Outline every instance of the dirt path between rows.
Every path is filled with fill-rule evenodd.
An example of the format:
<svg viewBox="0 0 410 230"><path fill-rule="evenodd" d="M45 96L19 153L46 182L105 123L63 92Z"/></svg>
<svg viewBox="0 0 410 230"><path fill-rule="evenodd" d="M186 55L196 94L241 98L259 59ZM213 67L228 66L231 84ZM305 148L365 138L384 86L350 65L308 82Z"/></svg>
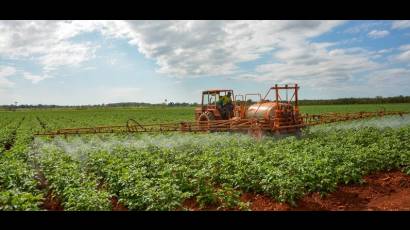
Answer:
<svg viewBox="0 0 410 230"><path fill-rule="evenodd" d="M60 200L57 197L53 196L53 194L49 187L48 181L46 179L42 171L38 169L37 175L36 177L39 183L38 186L39 189L45 191L46 193L43 202L40 206L43 209L50 211L62 211L64 210Z"/></svg>
<svg viewBox="0 0 410 230"><path fill-rule="evenodd" d="M366 182L362 184L345 185L341 186L334 192L322 197L317 193L309 194L297 202L297 207L292 207L286 204L275 202L275 200L266 196L255 194L246 193L242 195L242 200L251 203L251 210L258 211L264 211L281 210L285 211L292 210L309 210L320 211L328 210L332 211L355 210L410 210L410 176L399 171L393 171L389 172L381 172L372 174L364 178Z"/></svg>
<svg viewBox="0 0 410 230"><path fill-rule="evenodd" d="M375 210L384 211L410 211L410 176L402 172L395 170L396 171L374 173L364 177L365 183L361 184L352 184L339 186L337 190L323 197L318 193L308 194L297 202L297 206L293 208L290 204L276 202L274 199L268 196L254 193L245 193L241 195L241 201L250 203L250 210L255 211L346 211L371 211ZM210 207L200 208L195 199L192 198L185 201L183 206L186 210L195 211L214 211L219 210L215 207ZM230 210L239 210L237 209L227 209Z"/></svg>

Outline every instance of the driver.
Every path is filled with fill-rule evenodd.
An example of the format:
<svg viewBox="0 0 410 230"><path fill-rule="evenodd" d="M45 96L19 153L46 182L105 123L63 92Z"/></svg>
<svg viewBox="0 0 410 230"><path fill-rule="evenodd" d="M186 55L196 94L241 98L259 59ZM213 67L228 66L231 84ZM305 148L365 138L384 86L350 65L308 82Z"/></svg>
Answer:
<svg viewBox="0 0 410 230"><path fill-rule="evenodd" d="M224 120L225 119L229 119L230 115L233 110L233 106L231 96L231 92L229 92L224 96L220 97L219 103L218 103L221 107L221 114Z"/></svg>

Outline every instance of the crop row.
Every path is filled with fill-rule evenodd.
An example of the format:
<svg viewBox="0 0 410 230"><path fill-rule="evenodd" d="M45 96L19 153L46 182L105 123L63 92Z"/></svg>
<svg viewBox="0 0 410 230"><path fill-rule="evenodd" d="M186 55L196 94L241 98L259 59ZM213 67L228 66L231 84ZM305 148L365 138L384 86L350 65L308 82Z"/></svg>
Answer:
<svg viewBox="0 0 410 230"><path fill-rule="evenodd" d="M110 198L110 194L103 189L98 190L99 183L96 177L88 175L82 171L79 163L73 160L67 155L52 148L50 148L43 152L36 158L45 177L49 185L49 189L52 191L51 196L57 197L62 204L64 210L111 210Z"/></svg>
<svg viewBox="0 0 410 230"><path fill-rule="evenodd" d="M43 198L43 194L38 188L38 182L35 178L36 172L32 164L29 159L28 149L33 137L32 134L32 130L34 119L30 117L25 117L9 126L13 128L10 134L14 140L11 147L0 154L0 210L38 210Z"/></svg>
<svg viewBox="0 0 410 230"><path fill-rule="evenodd" d="M260 142L256 142L250 138L234 134L204 134L192 135L188 134L148 136L138 136L118 137L109 135L84 139L73 138L66 140L54 140L44 146L48 149L50 144L60 145L60 149L81 165L84 175L93 175L104 184L109 192L119 197L119 201L132 210L172 210L180 208L185 199L195 199L201 206L214 205L223 208L229 208L237 206L247 207L238 200L241 192L250 191L268 195L282 202L294 203L297 199L310 192L318 192L325 194L335 190L338 184L343 183L361 182L363 176L374 171L395 169L399 168L410 174L410 126L396 129L388 128L383 129L371 128L317 131L304 134L302 138L289 137L281 139L266 138ZM70 144L78 146L77 150L70 150ZM70 181L66 181L64 186L71 187ZM111 146L105 143L110 140L114 142ZM152 144L137 145L134 143L148 143ZM61 142L66 143L61 148Z"/></svg>

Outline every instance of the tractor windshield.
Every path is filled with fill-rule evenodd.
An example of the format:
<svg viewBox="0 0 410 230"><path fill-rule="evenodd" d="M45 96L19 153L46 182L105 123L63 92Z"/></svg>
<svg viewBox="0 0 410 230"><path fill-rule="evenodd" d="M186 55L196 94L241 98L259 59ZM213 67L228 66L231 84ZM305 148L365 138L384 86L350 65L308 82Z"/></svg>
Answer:
<svg viewBox="0 0 410 230"><path fill-rule="evenodd" d="M233 102L234 101L233 92L232 90L222 90L220 91L214 90L210 91L203 91L202 98L202 105L205 106L212 105L217 106L221 101L224 96L228 96L229 97L231 102Z"/></svg>
<svg viewBox="0 0 410 230"><path fill-rule="evenodd" d="M219 99L219 94L217 93L207 93L203 94L203 105L215 105L216 103Z"/></svg>

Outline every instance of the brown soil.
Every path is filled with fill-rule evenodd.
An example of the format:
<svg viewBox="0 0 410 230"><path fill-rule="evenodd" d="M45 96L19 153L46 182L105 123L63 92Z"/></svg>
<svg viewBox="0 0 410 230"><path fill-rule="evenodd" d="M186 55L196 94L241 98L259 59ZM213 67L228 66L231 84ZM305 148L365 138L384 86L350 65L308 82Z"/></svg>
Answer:
<svg viewBox="0 0 410 230"><path fill-rule="evenodd" d="M183 202L182 207L186 209L187 210L191 211L195 211L200 210L200 209L199 205L195 199L195 198L192 197L192 198L187 199Z"/></svg>
<svg viewBox="0 0 410 230"><path fill-rule="evenodd" d="M248 202L252 211L280 211L303 210L323 211L364 210L410 210L410 176L398 171L392 171L388 172L383 172L375 173L365 177L365 183L361 184L344 185L339 187L335 192L331 193L322 198L319 193L308 194L297 202L297 207L292 207L291 205L277 202L273 199L267 196L253 193L244 193L241 197L241 201ZM194 198L190 198L182 204L185 209L194 211L199 210L217 210L214 206L201 209Z"/></svg>
<svg viewBox="0 0 410 230"><path fill-rule="evenodd" d="M338 190L321 199L320 195L316 193L308 195L298 202L298 207L293 210L330 210L334 211L341 210L410 210L410 176L398 171L392 171L390 172L381 172L372 174L364 178L366 182L364 184L340 186Z"/></svg>
<svg viewBox="0 0 410 230"><path fill-rule="evenodd" d="M64 210L59 199L57 197L53 197L52 193L53 192L49 191L46 196L41 207L42 208L49 211L62 211Z"/></svg>
<svg viewBox="0 0 410 230"><path fill-rule="evenodd" d="M117 196L112 196L110 199L111 205L112 207L112 211L128 211L128 208L124 206L124 205L120 203ZM102 179L98 182L97 189L100 190L107 190L107 183Z"/></svg>
<svg viewBox="0 0 410 230"><path fill-rule="evenodd" d="M275 200L267 196L258 194L250 193L243 193L241 197L241 201L244 202L249 202L250 206L249 208L253 211L282 211L289 210L290 206L288 204L276 202Z"/></svg>
<svg viewBox="0 0 410 230"><path fill-rule="evenodd" d="M128 207L127 209L125 206L118 202L118 198L114 196L112 198L111 196L112 211L128 211Z"/></svg>
<svg viewBox="0 0 410 230"><path fill-rule="evenodd" d="M47 194L40 207L43 209L50 211L62 211L64 210L61 204L61 202L57 197L53 196L53 195L52 191L48 189L48 182L42 172L38 172L37 175L38 183L39 181L38 187L39 189L47 191Z"/></svg>
<svg viewBox="0 0 410 230"><path fill-rule="evenodd" d="M195 197L191 197L191 198L185 200L182 205L183 209L184 209L188 211L222 211L235 210L237 209L218 208L218 205L210 205L201 208ZM182 209L178 209L178 211L182 210Z"/></svg>

